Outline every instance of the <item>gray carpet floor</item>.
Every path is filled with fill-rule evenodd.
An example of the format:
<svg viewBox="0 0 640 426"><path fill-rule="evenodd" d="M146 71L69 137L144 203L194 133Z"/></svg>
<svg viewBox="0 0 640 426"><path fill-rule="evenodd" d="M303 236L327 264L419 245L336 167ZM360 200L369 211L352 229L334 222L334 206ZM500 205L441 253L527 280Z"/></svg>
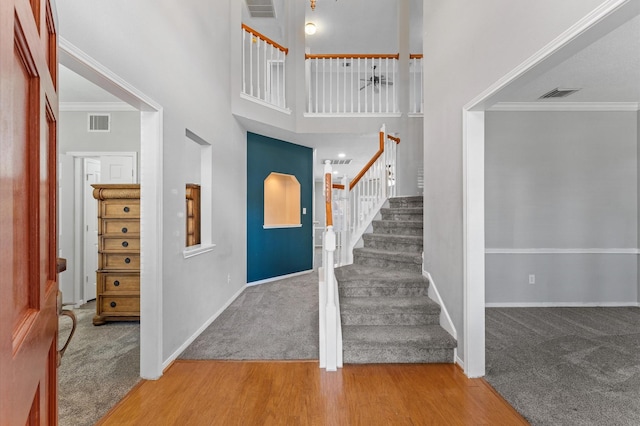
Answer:
<svg viewBox="0 0 640 426"><path fill-rule="evenodd" d="M285 360L319 359L318 337L318 274L314 272L273 282L246 288L243 293L181 354L180 359Z"/></svg>
<svg viewBox="0 0 640 426"><path fill-rule="evenodd" d="M59 425L64 426L74 426L93 425L131 389L139 380L139 322L115 322L96 327L91 323L95 312L95 301L74 311L78 320L78 327L58 370L59 378ZM61 317L60 324L59 347L63 344L71 328L71 321L66 317Z"/></svg>
<svg viewBox="0 0 640 426"><path fill-rule="evenodd" d="M487 381L533 425L640 425L640 308L491 308L486 310Z"/></svg>

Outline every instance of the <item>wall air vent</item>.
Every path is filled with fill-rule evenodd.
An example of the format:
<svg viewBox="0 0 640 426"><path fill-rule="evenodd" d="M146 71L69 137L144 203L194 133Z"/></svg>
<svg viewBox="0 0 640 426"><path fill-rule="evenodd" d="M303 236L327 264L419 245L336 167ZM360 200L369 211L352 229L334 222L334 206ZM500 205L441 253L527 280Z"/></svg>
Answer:
<svg viewBox="0 0 640 426"><path fill-rule="evenodd" d="M88 132L110 132L110 114L94 114L90 113L88 116Z"/></svg>
<svg viewBox="0 0 640 426"><path fill-rule="evenodd" d="M351 164L352 160L353 159L327 159L321 161L321 164L325 164L325 161L329 161L331 165L347 165Z"/></svg>
<svg viewBox="0 0 640 426"><path fill-rule="evenodd" d="M542 95L539 99L559 98L563 98L568 96L580 90L581 89L566 89L556 88Z"/></svg>
<svg viewBox="0 0 640 426"><path fill-rule="evenodd" d="M275 18L275 11L274 6L272 0L246 0L247 10L248 8L249 13L252 18Z"/></svg>

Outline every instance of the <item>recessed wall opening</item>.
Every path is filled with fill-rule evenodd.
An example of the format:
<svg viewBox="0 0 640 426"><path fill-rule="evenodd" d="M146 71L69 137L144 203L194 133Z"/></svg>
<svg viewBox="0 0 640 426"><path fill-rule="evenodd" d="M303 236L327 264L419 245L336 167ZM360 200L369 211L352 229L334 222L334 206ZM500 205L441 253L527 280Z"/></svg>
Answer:
<svg viewBox="0 0 640 426"><path fill-rule="evenodd" d="M264 228L301 227L300 200L300 184L295 176L273 172L264 180Z"/></svg>

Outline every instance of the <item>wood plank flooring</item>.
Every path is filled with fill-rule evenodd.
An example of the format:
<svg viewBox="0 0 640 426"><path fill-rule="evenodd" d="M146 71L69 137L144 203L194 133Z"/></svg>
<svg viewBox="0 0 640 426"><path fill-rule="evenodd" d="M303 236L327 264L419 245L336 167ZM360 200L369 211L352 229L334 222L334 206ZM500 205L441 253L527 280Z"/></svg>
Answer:
<svg viewBox="0 0 640 426"><path fill-rule="evenodd" d="M97 424L102 425L522 425L529 424L482 379L468 379L458 367L451 364L365 365L348 365L336 372L326 372L318 367L317 361L299 362L273 362L199 361L177 360L158 381L142 381Z"/></svg>

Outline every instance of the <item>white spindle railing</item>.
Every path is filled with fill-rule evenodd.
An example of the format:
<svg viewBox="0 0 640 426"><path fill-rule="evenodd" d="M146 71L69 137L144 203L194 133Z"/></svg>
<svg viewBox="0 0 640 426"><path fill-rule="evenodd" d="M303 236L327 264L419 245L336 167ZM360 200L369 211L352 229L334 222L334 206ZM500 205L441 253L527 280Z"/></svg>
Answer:
<svg viewBox="0 0 640 426"><path fill-rule="evenodd" d="M307 54L305 57L308 64L307 109L308 114L323 115L394 114L399 112L397 99L398 55L315 55Z"/></svg>
<svg viewBox="0 0 640 426"><path fill-rule="evenodd" d="M288 50L255 30L243 24L242 31L242 94L255 100L259 100L280 108L286 109L286 77L285 66Z"/></svg>
<svg viewBox="0 0 640 426"><path fill-rule="evenodd" d="M410 90L409 89L410 99L409 113L414 114L423 114L423 79L422 66L423 54L410 54L409 78Z"/></svg>
<svg viewBox="0 0 640 426"><path fill-rule="evenodd" d="M324 368L328 371L335 371L342 366L342 338L338 291L334 271L334 256L336 248L336 235L333 228L333 216L332 197L333 187L331 178L332 174L332 167L327 160L324 170L324 187L326 218L326 230L323 236L323 257L322 266L319 270L319 356L320 368Z"/></svg>
<svg viewBox="0 0 640 426"><path fill-rule="evenodd" d="M342 213L342 217L338 218L342 225L338 233L340 244L335 261L337 265L345 265L353 262L352 252L361 237L387 199L396 195L396 159L397 145L401 140L386 133L386 128L383 124L379 134L379 150L357 176L353 179L349 185L343 180L345 190L335 198L340 207L335 211Z"/></svg>

